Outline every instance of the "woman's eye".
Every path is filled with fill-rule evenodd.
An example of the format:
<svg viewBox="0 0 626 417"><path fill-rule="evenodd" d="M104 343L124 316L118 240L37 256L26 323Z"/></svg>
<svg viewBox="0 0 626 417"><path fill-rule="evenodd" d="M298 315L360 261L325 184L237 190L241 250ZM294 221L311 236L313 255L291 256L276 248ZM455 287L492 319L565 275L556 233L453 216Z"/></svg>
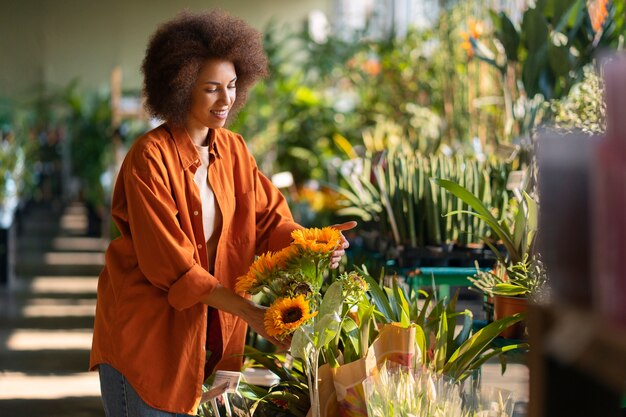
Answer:
<svg viewBox="0 0 626 417"><path fill-rule="evenodd" d="M230 85L227 87L230 89L236 89L236 85L234 84Z"/></svg>

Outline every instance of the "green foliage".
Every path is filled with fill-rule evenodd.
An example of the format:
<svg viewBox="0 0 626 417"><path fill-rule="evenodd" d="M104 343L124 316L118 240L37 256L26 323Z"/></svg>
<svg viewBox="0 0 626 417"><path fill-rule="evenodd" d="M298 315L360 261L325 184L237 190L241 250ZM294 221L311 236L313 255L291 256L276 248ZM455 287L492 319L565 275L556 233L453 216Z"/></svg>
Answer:
<svg viewBox="0 0 626 417"><path fill-rule="evenodd" d="M408 316L409 323L405 323L406 326L417 325L416 344L421 354L421 360L423 364L458 381L464 380L489 359L510 350L527 349L528 345L524 343L500 347L493 346L492 342L503 330L526 318L521 314L495 321L475 333L472 333L473 316L469 310L457 312L458 291L450 300L446 299L435 302L433 292L420 302L418 295L414 293L409 296L401 286L394 280L392 288L384 287L376 280L368 274L366 269L361 269L360 272L369 284L368 298L376 309L374 318L380 323L404 322L404 315ZM459 333L453 333L458 316L463 317L463 323Z"/></svg>
<svg viewBox="0 0 626 417"><path fill-rule="evenodd" d="M568 130L572 130L576 129L591 134L600 134L604 132L605 128L605 104L603 98L604 87L602 79L597 75L593 65L590 64L584 67L582 80L571 88L568 95L558 100L554 100L551 104L551 108L555 124L561 129Z"/></svg>
<svg viewBox="0 0 626 417"><path fill-rule="evenodd" d="M7 203L9 198L18 199L29 195L35 183L35 176L36 172L35 165L38 159L39 145L35 136L33 122L37 116L35 110L18 108L15 103L6 101L0 105L0 207Z"/></svg>
<svg viewBox="0 0 626 417"><path fill-rule="evenodd" d="M609 11L606 20L594 22L601 28L595 28L585 0L547 0L538 2L524 12L520 26L516 26L506 14L491 12L491 19L494 29L493 38L471 39L475 56L496 68L500 74L506 109L507 121L505 135L529 135L541 119L546 108L545 100L555 100L566 96L570 90L584 75L583 67L591 63L598 51L617 48L623 45L626 28L623 2L608 2Z"/></svg>
<svg viewBox="0 0 626 417"><path fill-rule="evenodd" d="M70 143L70 154L73 174L81 179L83 196L87 202L96 207L103 206L105 197L101 181L101 177L108 167L112 144L111 120L112 116L109 95L94 94L90 95L79 89L77 83L71 83L64 94L64 101L69 110L67 121L69 127Z"/></svg>
<svg viewBox="0 0 626 417"><path fill-rule="evenodd" d="M524 200L518 205L513 225L508 225L504 219L500 221L494 217L487 205L481 201L481 199L465 188L449 180L439 178L433 180L433 182L457 197L471 207L472 211L463 212L481 219L488 225L507 250L507 255L511 263L517 263L521 261L528 255L532 255L537 228L538 216L538 208L537 203L534 199L524 192ZM453 211L448 214L453 216L459 212ZM491 243L483 237L486 243ZM500 257L505 263L504 256Z"/></svg>
<svg viewBox="0 0 626 417"><path fill-rule="evenodd" d="M387 150L375 154L369 151L362 157L347 163L341 173L346 187L337 187L337 191L346 199L340 203L346 206L338 211L339 215L359 216L364 221L374 221L383 237L389 235L397 247L418 247L456 243L462 245L479 242L482 237L490 233L489 227L483 218L473 216L467 213L469 207L466 201L439 189L430 179L440 177L459 183L473 191L483 203L492 206L501 216L509 196L506 187L506 179L511 169L509 164L492 159L481 161L458 154L452 157L441 154L427 156L401 146L387 146Z"/></svg>

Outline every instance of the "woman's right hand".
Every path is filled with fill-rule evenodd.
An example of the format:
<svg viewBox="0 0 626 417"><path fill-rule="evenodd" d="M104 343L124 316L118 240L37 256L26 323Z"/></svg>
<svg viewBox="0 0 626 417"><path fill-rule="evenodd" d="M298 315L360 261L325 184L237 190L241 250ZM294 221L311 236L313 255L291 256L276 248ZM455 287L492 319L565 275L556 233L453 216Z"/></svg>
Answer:
<svg viewBox="0 0 626 417"><path fill-rule="evenodd" d="M248 300L249 304L246 313L245 313L239 317L246 321L252 330L253 330L261 336L275 345L281 350L287 350L290 346L290 338L279 340L267 334L264 322L264 318L267 308L256 304Z"/></svg>
<svg viewBox="0 0 626 417"><path fill-rule="evenodd" d="M240 296L229 289L219 286L203 299L204 303L216 309L224 311L237 316L244 320L255 332L275 345L282 350L287 350L290 345L290 337L281 341L267 334L264 323L264 316L267 308L259 305L247 299Z"/></svg>

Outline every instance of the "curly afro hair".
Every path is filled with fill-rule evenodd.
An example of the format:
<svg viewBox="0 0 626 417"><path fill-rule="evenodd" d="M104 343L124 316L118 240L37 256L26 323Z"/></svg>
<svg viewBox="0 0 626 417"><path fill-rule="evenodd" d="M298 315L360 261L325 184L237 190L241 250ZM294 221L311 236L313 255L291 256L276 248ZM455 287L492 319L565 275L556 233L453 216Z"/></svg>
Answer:
<svg viewBox="0 0 626 417"><path fill-rule="evenodd" d="M207 59L220 59L233 62L237 76L237 98L233 107L232 116L245 104L249 89L260 79L267 76L268 68L267 58L264 51L261 33L251 27L246 22L220 11L216 10L211 12L195 14L183 12L175 18L160 25L150 39L142 66L144 77L144 91L147 109L153 116L174 124L183 124L190 108L191 94L201 67Z"/></svg>

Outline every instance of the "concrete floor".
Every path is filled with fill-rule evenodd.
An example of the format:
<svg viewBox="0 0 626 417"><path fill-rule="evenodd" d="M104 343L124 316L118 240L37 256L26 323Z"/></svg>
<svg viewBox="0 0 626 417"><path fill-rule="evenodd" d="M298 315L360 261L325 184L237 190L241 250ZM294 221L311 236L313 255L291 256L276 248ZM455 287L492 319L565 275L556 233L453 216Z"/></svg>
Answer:
<svg viewBox="0 0 626 417"><path fill-rule="evenodd" d="M101 239L85 237L86 219L84 208L80 205L70 205L62 210L51 206L32 207L26 213L19 236L16 259L17 276L11 288L0 288L0 415L4 417L32 416L65 417L104 417L104 412L101 406L98 375L87 371L96 297L97 275L102 267L104 243Z"/></svg>

